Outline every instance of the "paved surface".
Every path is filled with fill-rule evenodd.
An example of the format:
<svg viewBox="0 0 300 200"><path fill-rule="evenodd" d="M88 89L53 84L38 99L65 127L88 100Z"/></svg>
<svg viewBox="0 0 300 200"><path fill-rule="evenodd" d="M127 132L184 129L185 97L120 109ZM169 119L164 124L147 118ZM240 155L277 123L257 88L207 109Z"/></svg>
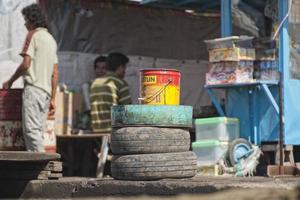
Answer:
<svg viewBox="0 0 300 200"><path fill-rule="evenodd" d="M28 183L24 191L20 195L21 197L28 198L91 198L114 199L118 196L121 196L126 199L131 196L141 195L154 196L170 196L182 194L205 194L226 191L229 189L242 189L260 191L253 193L258 195L263 194L261 191L276 191L280 197L281 192L296 196L295 190L300 184L300 177L286 177L274 178L256 177L246 178L218 177L196 177L189 179L172 179L156 181L127 181L115 180L108 178L103 179L83 178L63 178L59 180L37 181L32 181ZM285 199L294 199L291 197L286 197ZM271 192L268 194L276 194ZM278 198L270 198L274 200Z"/></svg>

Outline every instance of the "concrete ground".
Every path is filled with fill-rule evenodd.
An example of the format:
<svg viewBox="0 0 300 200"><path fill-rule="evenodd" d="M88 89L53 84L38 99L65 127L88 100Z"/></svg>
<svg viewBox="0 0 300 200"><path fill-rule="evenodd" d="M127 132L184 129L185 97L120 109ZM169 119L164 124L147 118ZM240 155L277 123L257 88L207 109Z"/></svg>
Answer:
<svg viewBox="0 0 300 200"><path fill-rule="evenodd" d="M185 199L189 194L188 199L227 199L225 200L234 199L280 199L291 200L298 199L298 186L300 186L300 177L279 177L275 178L257 177L234 178L232 177L209 177L198 176L188 179L168 179L157 181L128 181L116 180L109 178L100 179L92 178L79 178L73 177L59 179L61 180L32 181L27 184L23 192L18 195L24 198L53 198L60 199L64 198L68 199L72 198L89 199L105 199L109 200L120 199L168 199Z"/></svg>

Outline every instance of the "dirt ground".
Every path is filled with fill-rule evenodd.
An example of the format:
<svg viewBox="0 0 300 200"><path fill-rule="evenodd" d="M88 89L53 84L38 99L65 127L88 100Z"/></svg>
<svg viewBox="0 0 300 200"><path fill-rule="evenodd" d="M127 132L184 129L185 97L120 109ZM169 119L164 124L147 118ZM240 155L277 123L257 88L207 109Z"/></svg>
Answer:
<svg viewBox="0 0 300 200"><path fill-rule="evenodd" d="M96 199L101 200L122 200L126 199L131 200L255 200L299 200L300 198L297 190L287 190L281 189L277 190L271 189L232 189L228 190L211 194L184 195L171 196L167 197L163 196L152 196L124 197L112 197L84 198L85 200L88 199L92 200Z"/></svg>
<svg viewBox="0 0 300 200"><path fill-rule="evenodd" d="M116 180L109 178L102 179L92 178L75 178L77 177L64 178L58 181L33 181L28 185L21 197L26 198L40 198L69 199L71 198L86 199L123 200L124 199L141 200L155 199L196 200L233 200L237 199L246 200L254 199L263 200L294 200L299 199L299 193L300 177L276 177L272 178L262 177L247 177L243 178L225 177L209 177L197 176L189 179L168 179L156 181L132 181Z"/></svg>

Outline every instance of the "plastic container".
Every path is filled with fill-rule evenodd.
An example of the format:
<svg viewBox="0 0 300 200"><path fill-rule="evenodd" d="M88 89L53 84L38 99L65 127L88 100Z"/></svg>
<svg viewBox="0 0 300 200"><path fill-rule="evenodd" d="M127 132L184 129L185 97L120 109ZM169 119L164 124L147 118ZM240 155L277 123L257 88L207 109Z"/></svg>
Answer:
<svg viewBox="0 0 300 200"><path fill-rule="evenodd" d="M220 159L224 156L226 155L228 148L228 142L223 142L216 140L204 140L200 141L197 141L193 143L192 144L192 149L195 154L196 154L197 158L197 165L200 166L206 166L213 165L217 164Z"/></svg>
<svg viewBox="0 0 300 200"><path fill-rule="evenodd" d="M209 140L230 141L235 140L233 139L239 138L239 120L236 118L216 117L214 118L207 118L197 119L195 120L196 136L196 140Z"/></svg>
<svg viewBox="0 0 300 200"><path fill-rule="evenodd" d="M252 48L253 46L252 42L254 37L248 36L229 36L231 37L218 38L210 40L205 40L204 42L206 43L208 51L209 50L213 49L228 48L240 47L245 48Z"/></svg>

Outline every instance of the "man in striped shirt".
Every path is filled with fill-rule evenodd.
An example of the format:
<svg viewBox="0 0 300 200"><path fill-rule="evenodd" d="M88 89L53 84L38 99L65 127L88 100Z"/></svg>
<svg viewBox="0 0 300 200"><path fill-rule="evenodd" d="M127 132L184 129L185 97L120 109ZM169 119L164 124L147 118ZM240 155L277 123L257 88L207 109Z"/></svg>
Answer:
<svg viewBox="0 0 300 200"><path fill-rule="evenodd" d="M122 105L131 104L131 98L129 93L129 89L128 85L124 79L126 70L126 66L129 61L128 57L121 53L112 53L108 55L106 62L106 75L100 78L95 79L91 86L91 94L90 98L91 102L91 119L92 131L95 133L111 133L111 106L116 105Z"/></svg>

